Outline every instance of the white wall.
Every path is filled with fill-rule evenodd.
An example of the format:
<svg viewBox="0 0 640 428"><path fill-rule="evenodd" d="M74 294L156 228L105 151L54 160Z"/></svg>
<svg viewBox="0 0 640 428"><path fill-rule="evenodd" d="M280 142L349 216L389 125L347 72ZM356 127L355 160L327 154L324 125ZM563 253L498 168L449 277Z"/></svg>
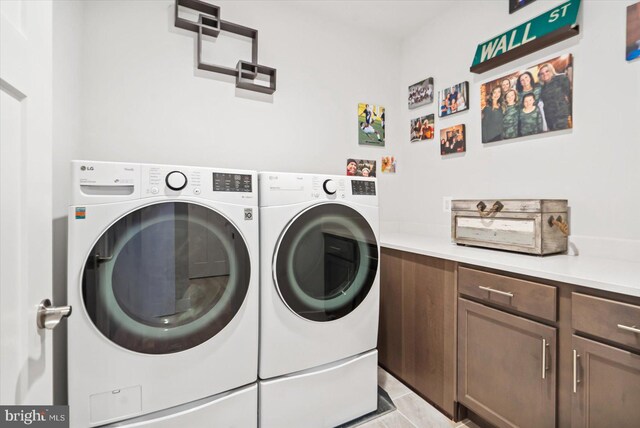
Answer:
<svg viewBox="0 0 640 428"><path fill-rule="evenodd" d="M631 1L583 1L579 36L483 74L472 74L469 70L477 45L548 10L562 2L540 0L509 16L507 1L462 1L431 21L403 43L400 97L403 101L399 157L400 172L388 186L389 191L384 200L389 229L414 231L442 236L449 235L450 216L442 208L442 197L467 198L567 198L571 208L572 236L577 237L611 238L640 241L640 225L638 221L640 185L640 141L638 126L640 115L640 62L629 63L624 60L625 43L626 7ZM487 145L481 143L480 85L503 75L563 54L574 54L574 128L570 131L545 134ZM464 81L470 81L470 110L441 119L437 117L436 102L410 111L404 103L408 85L430 76L434 77L436 90ZM467 131L467 153L441 158L438 140L409 144L409 119L435 112L436 137L441 128L465 123Z"/></svg>
<svg viewBox="0 0 640 428"><path fill-rule="evenodd" d="M357 146L357 103L362 102L381 104L391 111L398 112L397 81L400 64L400 53L396 44L372 34L367 35L368 46L363 46L363 34L344 25L325 21L288 2L213 2L221 7L222 19L259 30L259 63L277 69L277 90L273 96L259 96L235 89L232 79L195 70L195 34L173 27L173 1L159 1L94 1L86 3L84 20L82 145L80 155L88 159L181 164L304 172L344 173L347 157L378 159L389 150ZM211 54L248 59L248 44L243 48L241 40L221 36ZM390 142L399 140L399 127L393 126L387 137ZM229 41L237 52L229 52Z"/></svg>

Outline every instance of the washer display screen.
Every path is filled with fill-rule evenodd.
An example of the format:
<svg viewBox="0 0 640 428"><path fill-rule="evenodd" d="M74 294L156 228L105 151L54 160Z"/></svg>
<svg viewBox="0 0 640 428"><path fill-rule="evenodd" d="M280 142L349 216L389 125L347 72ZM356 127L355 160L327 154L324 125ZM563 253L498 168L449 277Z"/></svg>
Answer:
<svg viewBox="0 0 640 428"><path fill-rule="evenodd" d="M357 211L344 205L328 203L312 207L295 218L284 231L277 248L274 264L274 277L278 291L285 304L300 316L313 321L330 321L343 317L351 312L364 300L372 286L376 276L378 263L378 251L377 242L373 231L366 220Z"/></svg>
<svg viewBox="0 0 640 428"><path fill-rule="evenodd" d="M250 278L250 262L247 247L239 232L230 221L217 212L195 203L171 202L146 206L128 214L110 226L97 242L87 258L82 278L82 294L87 313L99 331L116 344L136 352L151 354L162 354L178 352L199 345L217 334L231 321L243 303L248 290Z"/></svg>

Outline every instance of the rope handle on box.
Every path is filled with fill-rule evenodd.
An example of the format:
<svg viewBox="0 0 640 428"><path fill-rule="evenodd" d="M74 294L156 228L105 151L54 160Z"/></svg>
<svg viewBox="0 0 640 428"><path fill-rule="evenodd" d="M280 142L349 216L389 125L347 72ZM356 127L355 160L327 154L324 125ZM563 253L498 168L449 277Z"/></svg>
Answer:
<svg viewBox="0 0 640 428"><path fill-rule="evenodd" d="M481 200L476 206L478 210L479 215L482 217L487 217L493 214L501 211L504 207L504 206L500 201L496 201L491 208L487 211L485 211L486 207L487 207L485 203Z"/></svg>
<svg viewBox="0 0 640 428"><path fill-rule="evenodd" d="M564 236L568 236L569 234L569 227L567 223L563 221L562 216L558 215L554 220L554 216L550 216L548 220L548 223L550 227L556 226Z"/></svg>

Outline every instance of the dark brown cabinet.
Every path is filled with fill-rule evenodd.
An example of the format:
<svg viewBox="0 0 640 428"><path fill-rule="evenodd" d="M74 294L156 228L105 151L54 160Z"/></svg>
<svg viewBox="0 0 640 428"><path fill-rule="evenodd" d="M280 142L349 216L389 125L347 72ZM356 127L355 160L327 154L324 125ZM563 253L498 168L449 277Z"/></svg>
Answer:
<svg viewBox="0 0 640 428"><path fill-rule="evenodd" d="M556 419L556 328L498 310L461 298L458 302L458 401L478 415L499 427L554 427Z"/></svg>
<svg viewBox="0 0 640 428"><path fill-rule="evenodd" d="M573 358L572 427L601 427L634 428L640 424L640 356L633 353L574 335L572 339L573 351Z"/></svg>
<svg viewBox="0 0 640 428"><path fill-rule="evenodd" d="M640 298L566 284L383 248L381 259L381 302L379 340L379 362L383 367L451 417L466 415L482 426L513 427L623 427L636 427L640 418Z"/></svg>
<svg viewBox="0 0 640 428"><path fill-rule="evenodd" d="M450 416L454 416L455 402L455 262L383 248L381 260L381 304L378 348L380 365Z"/></svg>

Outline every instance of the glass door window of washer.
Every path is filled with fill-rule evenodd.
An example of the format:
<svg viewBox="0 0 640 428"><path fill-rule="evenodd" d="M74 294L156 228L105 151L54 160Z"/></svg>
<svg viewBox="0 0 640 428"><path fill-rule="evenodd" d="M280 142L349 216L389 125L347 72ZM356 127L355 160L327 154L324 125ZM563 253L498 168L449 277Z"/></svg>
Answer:
<svg viewBox="0 0 640 428"><path fill-rule="evenodd" d="M277 246L274 264L274 278L278 292L284 303L294 312L305 319L322 322L335 320L345 316L354 311L367 296L375 280L378 264L378 246L374 233L366 219L354 209L342 204L328 203L315 206L303 212L290 222L283 233Z"/></svg>
<svg viewBox="0 0 640 428"><path fill-rule="evenodd" d="M101 236L87 257L82 278L82 296L87 313L99 331L112 342L128 350L148 354L169 354L192 348L215 336L232 320L242 305L248 290L250 278L250 262L247 246L240 233L231 221L218 212L199 204L180 202L167 202L145 206L129 213L110 226Z"/></svg>

